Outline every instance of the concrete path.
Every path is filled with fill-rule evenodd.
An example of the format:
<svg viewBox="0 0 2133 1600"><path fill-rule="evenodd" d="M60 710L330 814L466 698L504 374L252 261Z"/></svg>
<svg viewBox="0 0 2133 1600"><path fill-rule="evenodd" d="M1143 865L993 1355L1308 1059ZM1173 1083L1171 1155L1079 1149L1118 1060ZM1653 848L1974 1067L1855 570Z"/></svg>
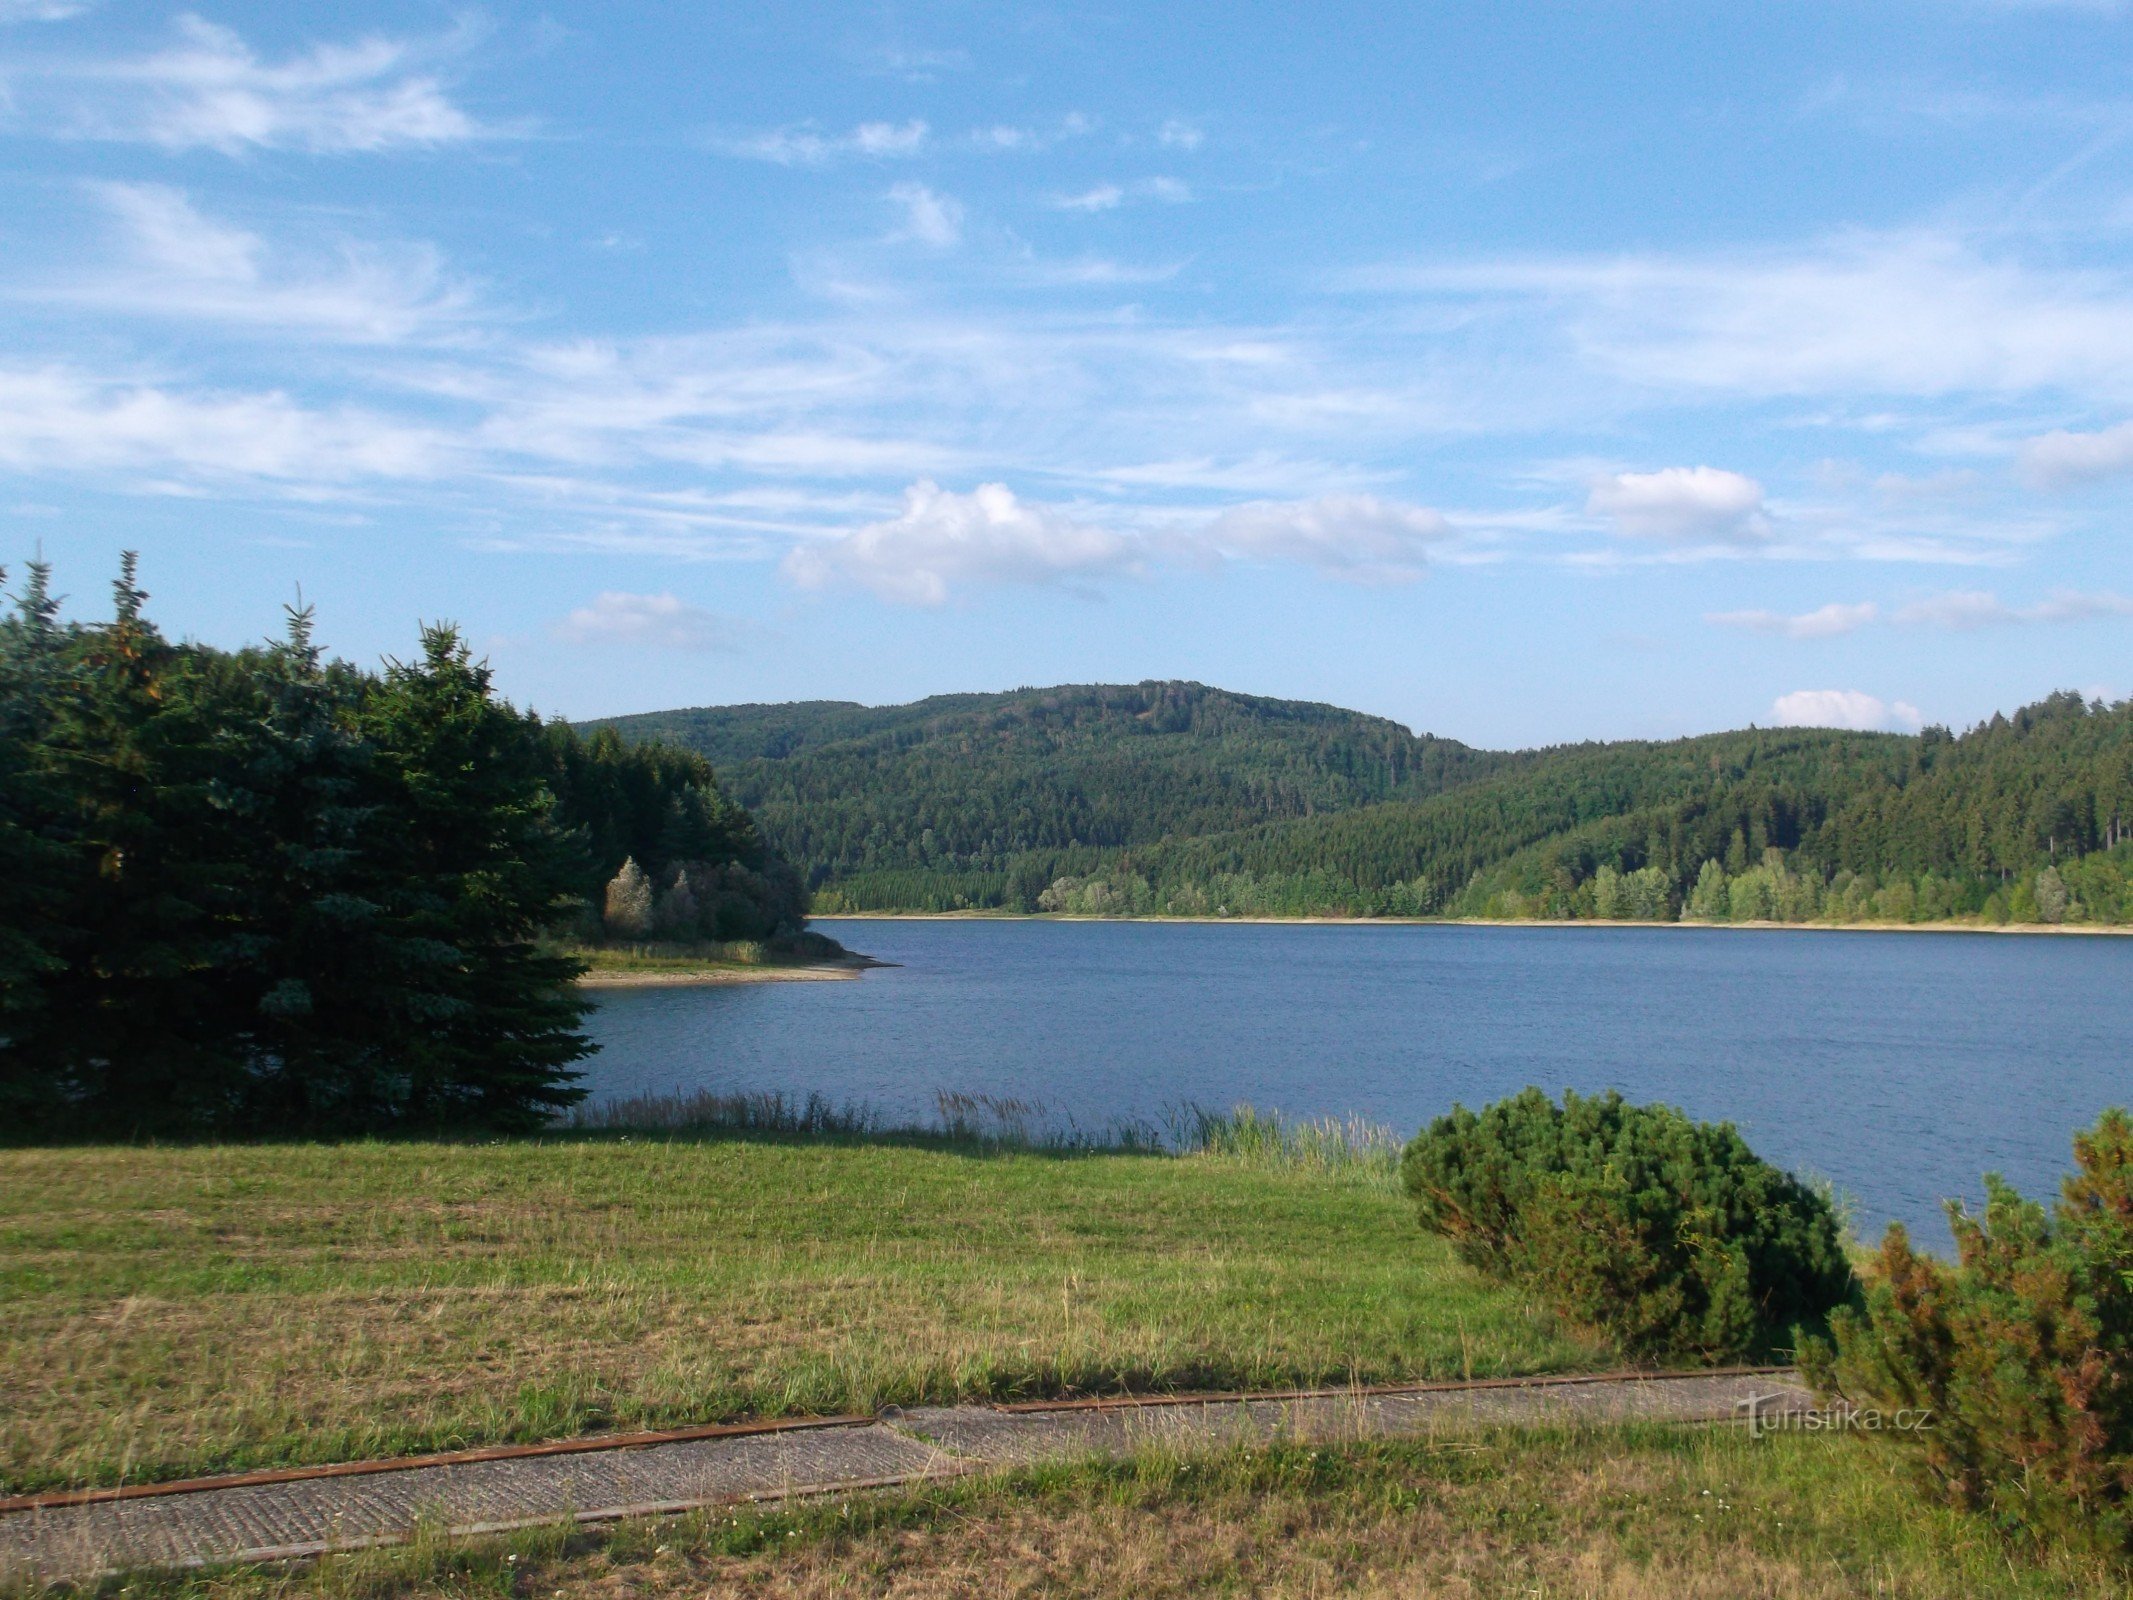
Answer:
<svg viewBox="0 0 2133 1600"><path fill-rule="evenodd" d="M286 1559L403 1541L422 1525L457 1534L488 1533L567 1520L590 1522L727 1504L833 1495L1015 1465L1248 1441L1344 1442L1372 1438L1426 1436L1490 1425L1725 1420L1800 1410L1812 1402L1793 1372L1767 1371L1522 1380L1273 1394L920 1408L859 1417L590 1439L557 1444L0 1501L0 1577L83 1579L130 1569Z"/></svg>

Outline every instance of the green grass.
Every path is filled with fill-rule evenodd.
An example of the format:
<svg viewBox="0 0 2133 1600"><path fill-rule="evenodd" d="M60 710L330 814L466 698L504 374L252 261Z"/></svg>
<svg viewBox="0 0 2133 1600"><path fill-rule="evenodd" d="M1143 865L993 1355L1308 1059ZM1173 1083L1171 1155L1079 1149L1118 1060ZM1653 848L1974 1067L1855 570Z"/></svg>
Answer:
<svg viewBox="0 0 2133 1600"><path fill-rule="evenodd" d="M16 1492L755 1415L856 1410L929 1399L1505 1374L1609 1365L1607 1353L1455 1262L1445 1244L1422 1235L1379 1160L1303 1160L1319 1143L1271 1140L1261 1128L1237 1153L1177 1155L1014 1151L978 1143L583 1134L505 1143L0 1150L0 1484Z"/></svg>
<svg viewBox="0 0 2133 1600"><path fill-rule="evenodd" d="M1645 1427L1563 1433L1484 1433L1329 1448L1236 1449L1049 1468L789 1509L736 1508L590 1531L551 1527L491 1541L439 1541L330 1559L312 1567L124 1580L136 1600L517 1600L687 1600L734 1594L792 1597L964 1594L1078 1597L1210 1595L1317 1596L1607 1597L1611 1600L1818 1600L1889 1595L1921 1600L2125 1595L2127 1574L2085 1559L2005 1541L1980 1519L1925 1502L1895 1462L1862 1437L1780 1435L1752 1441L1741 1430Z"/></svg>

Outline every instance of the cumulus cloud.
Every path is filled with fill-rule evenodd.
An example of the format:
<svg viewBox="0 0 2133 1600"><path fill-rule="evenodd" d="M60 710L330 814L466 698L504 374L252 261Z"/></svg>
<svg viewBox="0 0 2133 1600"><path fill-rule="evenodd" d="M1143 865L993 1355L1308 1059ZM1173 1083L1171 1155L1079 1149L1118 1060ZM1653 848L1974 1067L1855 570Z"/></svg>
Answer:
<svg viewBox="0 0 2133 1600"><path fill-rule="evenodd" d="M1204 141L1204 132L1193 123L1179 118L1172 118L1165 121L1159 129L1157 134L1158 142L1167 147L1189 150L1196 150Z"/></svg>
<svg viewBox="0 0 2133 1600"><path fill-rule="evenodd" d="M410 41L374 36L348 44L324 44L277 62L260 59L232 30L189 16L179 20L180 42L169 50L139 58L78 64L41 62L35 77L17 76L10 82L26 118L74 135L153 143L172 149L208 148L234 154L246 148L291 148L323 153L360 152L460 142L491 132L453 103L438 77L418 65L426 51ZM37 103L61 93L68 99L46 108ZM35 115L42 108L60 113L48 122Z"/></svg>
<svg viewBox="0 0 2133 1600"><path fill-rule="evenodd" d="M2026 441L2020 450L2019 467L2025 479L2048 490L2068 488L2133 471L2133 421L2094 432L2054 431Z"/></svg>
<svg viewBox="0 0 2133 1600"><path fill-rule="evenodd" d="M2107 592L2089 593L2062 591L2029 606L2010 606L1989 591L1955 591L1913 602L1895 613L1896 622L1965 631L2000 625L2064 622L2133 614L2133 598Z"/></svg>
<svg viewBox="0 0 2133 1600"><path fill-rule="evenodd" d="M1897 729L1915 731L1923 725L1923 716L1916 707L1903 701L1885 702L1876 696L1853 690L1803 690L1779 696L1773 704L1772 717L1779 726L1822 727L1861 731Z"/></svg>
<svg viewBox="0 0 2133 1600"><path fill-rule="evenodd" d="M1297 502L1255 502L1222 512L1199 537L1218 554L1249 559L1289 561L1310 566L1329 575L1358 582L1407 582L1422 576L1429 550L1452 537L1452 529L1442 514L1428 508L1382 500L1368 495L1329 495Z"/></svg>
<svg viewBox="0 0 2133 1600"><path fill-rule="evenodd" d="M1767 537L1770 529L1763 507L1763 486L1743 474L1706 466L1665 468L1655 472L1609 474L1592 483L1587 504L1588 513L1609 518L1624 535L1681 543L1754 543Z"/></svg>
<svg viewBox="0 0 2133 1600"><path fill-rule="evenodd" d="M926 121L915 119L900 124L883 121L864 122L842 135L827 135L807 126L776 130L729 143L727 147L734 154L784 165L820 166L844 157L883 159L916 156L926 147L931 133Z"/></svg>
<svg viewBox="0 0 2133 1600"><path fill-rule="evenodd" d="M648 595L613 591L601 593L591 604L573 610L552 629L556 637L566 643L582 645L615 645L698 652L731 650L737 647L737 625L705 609L686 603L670 592Z"/></svg>
<svg viewBox="0 0 2133 1600"><path fill-rule="evenodd" d="M848 581L895 602L933 606L945 603L954 588L970 584L1040 584L1088 578L1126 570L1137 564L1139 543L1117 532L1074 519L1055 508L1022 501L1003 484L984 484L968 495L945 490L929 480L908 488L898 516L862 526L829 543L799 547L783 563L787 577L802 588L817 589Z"/></svg>
<svg viewBox="0 0 2133 1600"><path fill-rule="evenodd" d="M900 183L890 189L887 198L905 207L906 221L902 236L939 248L951 247L960 241L964 211L959 202L918 183Z"/></svg>
<svg viewBox="0 0 2133 1600"><path fill-rule="evenodd" d="M1788 615L1765 610L1750 610L1707 614L1705 620L1715 625L1802 639L1835 637L1850 633L1875 621L1880 612L1873 602L1855 604L1832 603L1802 614Z"/></svg>

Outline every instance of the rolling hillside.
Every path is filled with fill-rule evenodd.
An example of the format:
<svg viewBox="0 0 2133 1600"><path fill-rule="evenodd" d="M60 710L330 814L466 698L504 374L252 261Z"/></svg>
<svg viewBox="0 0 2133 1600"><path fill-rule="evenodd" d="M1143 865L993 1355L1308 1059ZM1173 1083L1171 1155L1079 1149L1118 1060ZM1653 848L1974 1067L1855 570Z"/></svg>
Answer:
<svg viewBox="0 0 2133 1600"><path fill-rule="evenodd" d="M695 709L620 718L606 724L631 741L665 740L707 756L730 795L756 815L768 839L787 860L807 863L816 886L877 875L1041 875L1029 896L1047 885L1060 863L1088 866L1120 849L1350 810L1389 799L1423 799L1523 762L1410 731L1388 720L1323 705L1243 696L1184 682L1129 686L1078 686L935 698L900 707L870 708L839 702Z"/></svg>
<svg viewBox="0 0 2133 1600"><path fill-rule="evenodd" d="M2132 921L2133 705L2102 706L2065 693L1955 736L1938 727L1914 736L1799 729L1749 730L1674 741L1589 744L1513 753L1484 752L1334 707L1240 696L1194 684L1147 683L946 697L888 709L833 703L703 709L615 719L626 740L668 740L705 753L782 854L806 865L821 911L995 909L1093 914L1505 916L1865 920Z"/></svg>

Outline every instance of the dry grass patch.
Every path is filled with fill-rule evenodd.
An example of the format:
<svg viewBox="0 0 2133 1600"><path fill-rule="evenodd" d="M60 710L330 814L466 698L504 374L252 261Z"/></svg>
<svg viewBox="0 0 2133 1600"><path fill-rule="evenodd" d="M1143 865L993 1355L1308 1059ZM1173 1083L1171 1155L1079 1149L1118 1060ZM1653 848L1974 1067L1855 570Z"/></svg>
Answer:
<svg viewBox="0 0 2133 1600"><path fill-rule="evenodd" d="M1524 1373L1604 1364L1606 1356L1455 1262L1381 1185L1210 1157L1002 1154L896 1145L579 1138L484 1145L392 1144L0 1151L0 1483L12 1492L766 1414L860 1410L916 1400Z"/></svg>

